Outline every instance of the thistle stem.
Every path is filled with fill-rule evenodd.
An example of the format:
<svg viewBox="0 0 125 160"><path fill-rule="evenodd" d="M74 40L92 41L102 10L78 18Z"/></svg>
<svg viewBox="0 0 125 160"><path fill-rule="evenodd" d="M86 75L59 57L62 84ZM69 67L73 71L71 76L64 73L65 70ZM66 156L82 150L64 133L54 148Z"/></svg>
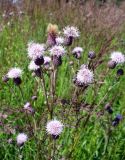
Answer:
<svg viewBox="0 0 125 160"><path fill-rule="evenodd" d="M53 151L52 156L52 160L55 160L55 156L56 144L56 140L53 140Z"/></svg>
<svg viewBox="0 0 125 160"><path fill-rule="evenodd" d="M48 110L50 113L50 117L52 117L52 114L50 109L48 100L47 93L45 85L45 81L42 69L42 67L40 67L41 69L41 75L40 79L41 77L42 86L44 93L47 105L48 109Z"/></svg>
<svg viewBox="0 0 125 160"><path fill-rule="evenodd" d="M54 66L53 64L53 70L51 74L51 89L50 90L52 99L51 106L51 111L53 117L53 105L55 101L55 96L56 84L56 80L57 70Z"/></svg>

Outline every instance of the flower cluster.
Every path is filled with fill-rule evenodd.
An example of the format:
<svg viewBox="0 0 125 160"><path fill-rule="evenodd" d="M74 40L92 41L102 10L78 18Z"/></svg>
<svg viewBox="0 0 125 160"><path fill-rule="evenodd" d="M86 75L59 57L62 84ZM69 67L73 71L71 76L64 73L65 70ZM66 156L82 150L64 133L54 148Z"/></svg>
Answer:
<svg viewBox="0 0 125 160"><path fill-rule="evenodd" d="M77 28L72 26L68 26L63 29L63 33L58 31L58 26L56 25L49 24L47 31L47 40L46 44L41 44L32 42L28 44L28 49L27 49L29 60L30 58L30 63L27 68L31 71L33 76L38 76L34 79L37 80L37 86L35 91L39 91L39 81L41 84L43 93L45 99L45 103L49 116L52 120L49 121L44 128L48 134L52 136L55 140L59 137L63 130L64 126L61 121L54 119L53 120L54 112L53 106L57 104L61 101L61 105L69 105L73 106L76 110L77 106L81 107L82 103L80 99L83 93L81 95L81 91L84 91L84 89L88 89L90 84L96 85L98 83L96 80L95 70L97 65L101 63L100 54L96 59L96 55L94 51L89 51L87 55L88 58L86 64L81 65L80 57L81 59L84 49L78 46L74 48L67 49L69 45L71 45L74 39L80 36L80 32ZM71 62L69 67L65 66L68 68L72 67L71 74L72 77L72 69L74 72L74 66L76 67L80 64L80 68L75 75L74 79L75 88L74 86L73 93L74 97L68 100L68 104L66 100L62 103L62 100L58 99L59 96L57 95L56 84L56 80L58 77L59 72L58 71L59 66L61 65L64 59L65 62L70 59L70 55L74 60L72 64ZM3 82L8 82L8 79L12 79L16 85L20 85L22 80L21 78L22 74L22 69L14 67L10 69L7 74L3 78ZM120 52L112 52L110 58L111 59L108 63L108 68L114 69L116 65L125 63L125 55ZM33 102L37 100L37 96L33 96L28 102L23 105L23 112L31 115L36 113L34 107L33 108L34 103ZM18 145L21 146L28 140L28 136L24 133L19 133L16 139ZM112 122L113 127L114 126L118 125L122 118L122 115L117 115ZM110 103L107 103L104 108L105 111L110 114L114 113ZM119 81L119 77L124 74L124 70L121 68L117 70L117 78ZM23 98L23 94L20 86L19 87ZM96 104L94 101L92 108ZM65 58L66 54L68 58ZM79 91L78 95L76 92ZM76 101L73 99L77 98ZM80 109L77 110L80 112ZM92 83L95 81L96 83ZM79 118L80 116L76 117ZM50 77L50 82L49 80Z"/></svg>
<svg viewBox="0 0 125 160"><path fill-rule="evenodd" d="M65 53L65 49L61 46L56 46L56 45L50 49L50 54L51 56L55 56L59 57L64 55Z"/></svg>
<svg viewBox="0 0 125 160"><path fill-rule="evenodd" d="M45 49L44 45L42 44L30 42L28 45L28 55L31 60L36 60L36 59L41 57L42 56L43 56Z"/></svg>
<svg viewBox="0 0 125 160"><path fill-rule="evenodd" d="M122 53L117 51L118 52L112 52L111 55L111 60L115 62L117 64L121 64L125 62L125 57Z"/></svg>
<svg viewBox="0 0 125 160"><path fill-rule="evenodd" d="M21 133L19 134L18 134L17 139L17 143L20 147L22 145L27 141L28 137L26 134L22 133Z"/></svg>
<svg viewBox="0 0 125 160"><path fill-rule="evenodd" d="M92 71L88 69L88 67L86 65L82 65L76 76L74 81L76 85L81 86L83 86L91 84L93 82L94 76Z"/></svg>
<svg viewBox="0 0 125 160"><path fill-rule="evenodd" d="M76 38L80 36L80 33L77 27L69 26L68 26L63 29L65 37L66 36L67 37L71 37Z"/></svg>
<svg viewBox="0 0 125 160"><path fill-rule="evenodd" d="M28 70L34 71L39 69L40 67L37 65L36 65L34 61L31 61L28 68L30 69Z"/></svg>
<svg viewBox="0 0 125 160"><path fill-rule="evenodd" d="M63 45L64 43L64 38L62 37L57 37L55 40L57 45Z"/></svg>
<svg viewBox="0 0 125 160"><path fill-rule="evenodd" d="M53 120L47 123L46 129L48 134L55 136L59 136L61 133L63 129L63 124L59 121L55 119L56 120Z"/></svg>
<svg viewBox="0 0 125 160"><path fill-rule="evenodd" d="M72 52L76 59L77 57L79 59L81 56L82 51L83 53L83 49L80 47L75 47Z"/></svg>
<svg viewBox="0 0 125 160"><path fill-rule="evenodd" d="M22 73L22 70L19 68L15 68L17 67L10 69L8 73L7 74L8 78L12 79L21 77Z"/></svg>
<svg viewBox="0 0 125 160"><path fill-rule="evenodd" d="M11 68L8 72L6 76L10 79L14 79L13 80L16 85L20 85L21 84L21 80L22 70L19 68L18 68L14 67L16 68Z"/></svg>

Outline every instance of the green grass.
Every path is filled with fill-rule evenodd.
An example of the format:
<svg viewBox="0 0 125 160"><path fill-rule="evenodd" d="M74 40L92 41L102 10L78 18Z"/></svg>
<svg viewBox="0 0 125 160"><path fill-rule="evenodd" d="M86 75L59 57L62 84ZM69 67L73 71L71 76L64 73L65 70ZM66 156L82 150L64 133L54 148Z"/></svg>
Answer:
<svg viewBox="0 0 125 160"><path fill-rule="evenodd" d="M0 79L1 79L3 75L7 73L8 69L15 66L22 68L24 73L22 77L23 81L21 85L24 95L24 101L22 98L19 89L10 82L9 83L13 90L14 94L12 94L8 86L0 80L0 110L0 111L9 116L4 120L0 119L4 124L0 130L0 160L18 160L21 153L24 160L41 160L48 159L52 150L53 142L47 134L45 130L46 120L48 117L47 108L44 103L45 99L44 100L43 92L39 86L36 92L38 96L38 100L32 104L36 112L34 116L27 116L22 111L23 106L26 102L31 100L32 95L35 95L34 90L36 81L28 70L29 61L27 57L27 43L32 40L42 43L46 41L46 28L48 23L53 21L53 17L48 19L44 16L33 17L32 20L30 16L26 15L20 20L13 18L9 19L11 26L4 25L6 26L0 34ZM54 106L54 116L65 124L64 130L59 139L57 140L56 145L55 160L60 160L63 158L67 160L120 160L125 160L125 154L124 150L125 146L125 127L124 123L125 107L125 79L124 76L120 78L119 83L109 92L103 103L99 105L97 109L95 110L86 126L84 127L85 120L87 116L88 112L84 109L80 111L79 116L84 115L80 122L78 128L74 128L76 119L73 115L75 113L70 105L61 106L63 105ZM58 75L56 93L59 99L64 98L69 99L71 98L74 87L72 80L74 73L72 67L67 63L69 62L68 58L64 58L62 66L59 68ZM81 37L68 50L69 55L71 51L77 44L84 48L84 53L80 63L81 64L87 63L87 54L89 50L93 49L97 54L105 42L105 37L101 37L98 41L98 37L81 31ZM105 83L98 91L95 98L94 85L90 86L80 98L84 102L91 104L94 98L97 105L107 92L109 87L116 83L115 80L117 68L113 70L109 70L105 77ZM107 63L111 49L109 50L104 57L105 61L95 72L95 79L99 80L101 75L103 76L105 71L107 70ZM28 134L29 139L24 146L20 150L15 141L16 135L20 132L24 132ZM115 36L110 46L110 47L124 52L125 46L119 43L119 39L124 39L124 33L119 37ZM97 116L97 112L104 110L104 105L108 102L112 101L112 98L113 115L109 115L105 110L103 116ZM111 119L113 119L117 113L123 114L123 119L119 125L115 128L111 126ZM70 59L75 61L73 67L75 72L79 67L76 60L71 55ZM15 130L15 134L10 134L9 131L3 132L7 126ZM68 18L67 22L65 19L62 27L59 23L60 29L71 21ZM10 144L6 141L10 138L14 139L14 143ZM46 83L49 84L49 78L46 74ZM29 124L29 122L34 131L34 135L31 131ZM72 111L70 116L67 116L69 110ZM109 128L113 131L109 135ZM58 24L57 19L53 22ZM62 113L66 109L66 114ZM124 65L120 67L124 69ZM3 20L2 23L5 23Z"/></svg>

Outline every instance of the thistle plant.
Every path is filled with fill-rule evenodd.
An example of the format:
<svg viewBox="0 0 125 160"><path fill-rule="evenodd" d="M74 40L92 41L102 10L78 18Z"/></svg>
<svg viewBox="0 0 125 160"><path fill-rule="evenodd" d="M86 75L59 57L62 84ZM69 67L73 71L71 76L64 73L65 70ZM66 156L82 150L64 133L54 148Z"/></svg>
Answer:
<svg viewBox="0 0 125 160"><path fill-rule="evenodd" d="M91 50L86 54L84 47L77 47L82 45L73 46L75 45L74 41L81 35L77 27L69 26L66 27L60 32L57 25L49 24L47 31L47 38L46 43L41 44L36 42L32 42L28 43L27 54L28 59L30 60L28 68L33 75L32 77L36 83L36 95L34 96L30 95L32 98L26 102L23 101L23 108L22 114L29 119L25 122L27 127L23 129L16 139L18 147L22 146L23 147L34 138L38 151L42 149L42 142L45 146L43 149L43 153L45 154L43 159L59 159L60 155L60 140L70 133L70 138L73 144L69 149L70 150L63 155L66 159L73 159L73 152L77 144L80 139L79 128L83 127L84 130L91 121L92 123L92 117L99 116L99 110L108 117L106 123L107 124L103 123L108 138L104 152L105 152L110 138L113 131L118 125L122 119L122 115L119 113L114 116L115 109L113 109L113 102L116 96L114 92L114 96L109 96L111 91L120 86L120 80L122 75L124 74L123 65L125 61L125 57L124 54L118 51L110 51L112 56L108 57L109 62L102 60L106 55L108 45L104 45L102 49L97 53ZM12 79L15 85L19 87L22 95L24 100L25 99L21 85L23 81L22 72L21 68L11 68L3 79L4 82L9 83L10 79ZM66 72L69 72L71 79L69 77L69 83L73 84L69 87L67 85L67 93L70 95L67 98L61 97L57 91L57 89L60 84L61 79L66 77L60 77L60 73L64 63L67 64L65 68ZM36 103L38 99L44 99L45 101L43 110L40 114L41 115L38 122L36 119L37 113L37 103ZM99 69L104 62L105 68L103 74L98 75L98 67ZM105 84L107 87L103 97L99 96L100 91ZM108 75L113 77L113 79L107 83L107 79ZM83 55L87 54L86 55L87 59L84 64ZM88 97L89 94L92 94L92 98L90 100ZM113 40L111 39L106 43L109 43ZM65 82L61 84L65 87ZM102 118L99 122L103 121L103 115ZM43 91L38 94L39 90ZM68 62L72 62L71 66ZM18 128L16 132L19 132ZM39 158L39 153L37 153L37 154ZM25 73L23 70L24 75L25 77Z"/></svg>

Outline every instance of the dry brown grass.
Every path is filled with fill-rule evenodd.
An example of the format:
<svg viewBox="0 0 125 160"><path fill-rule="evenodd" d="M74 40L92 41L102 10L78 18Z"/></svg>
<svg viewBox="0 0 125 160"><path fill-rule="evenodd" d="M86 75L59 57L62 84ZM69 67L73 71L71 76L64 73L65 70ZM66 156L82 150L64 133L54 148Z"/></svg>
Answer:
<svg viewBox="0 0 125 160"><path fill-rule="evenodd" d="M40 16L46 16L48 22L49 21L52 23L57 23L62 26L69 24L77 25L84 33L89 33L97 35L104 34L106 37L113 33L117 33L122 30L123 27L125 23L125 2L124 2L120 4L122 5L118 6L113 3L104 3L103 5L99 5L93 0L87 0L86 3L81 3L81 1L75 1L77 2L73 4L71 0L67 3L64 3L67 1L61 0L23 0L23 3L16 6L9 3L9 2L2 0L1 3L1 11L4 12L8 13L12 11L17 12L21 10L22 12L22 10L28 15L31 17L31 20L34 20L34 18L40 18Z"/></svg>

